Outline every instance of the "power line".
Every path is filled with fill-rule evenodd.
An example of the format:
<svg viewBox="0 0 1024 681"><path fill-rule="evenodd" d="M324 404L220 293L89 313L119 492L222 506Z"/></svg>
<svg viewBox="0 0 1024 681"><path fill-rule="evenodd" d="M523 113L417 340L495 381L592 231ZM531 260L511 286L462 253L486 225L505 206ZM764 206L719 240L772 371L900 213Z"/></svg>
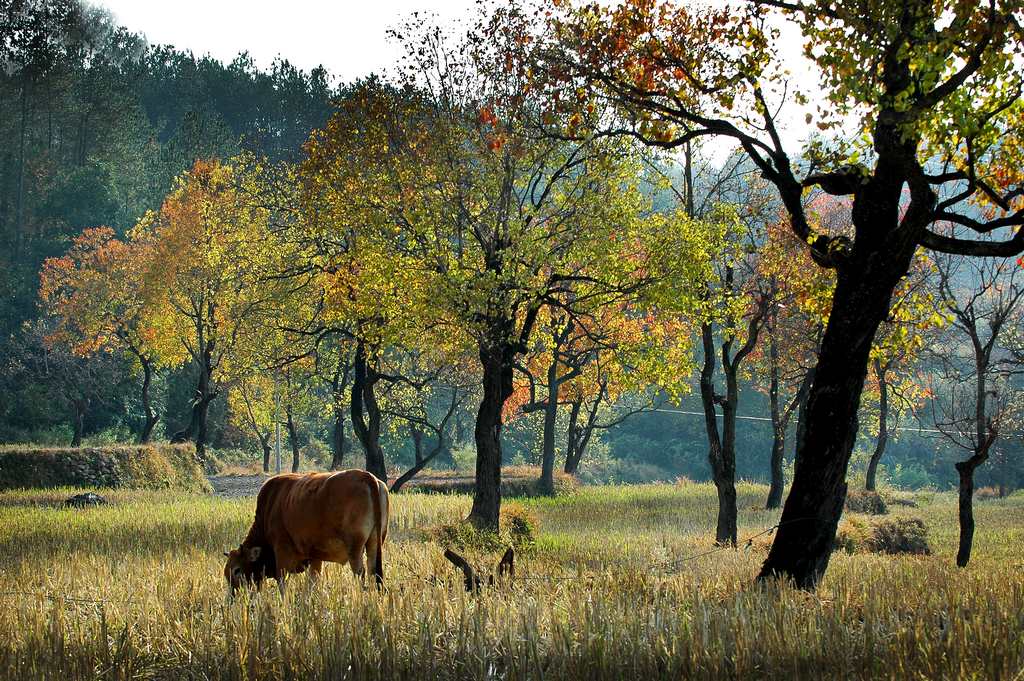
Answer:
<svg viewBox="0 0 1024 681"><path fill-rule="evenodd" d="M696 416L704 417L706 415L702 412L690 411L675 409L656 408L654 409L644 409L643 412L657 412ZM906 427L896 427L887 429L893 430L920 433L922 434L927 433L942 434L942 431L937 429ZM737 415L736 418L742 420L769 422L772 420L768 417L749 416L743 415ZM612 404L612 408L636 410L635 406ZM722 418L722 415L716 413L717 418Z"/></svg>

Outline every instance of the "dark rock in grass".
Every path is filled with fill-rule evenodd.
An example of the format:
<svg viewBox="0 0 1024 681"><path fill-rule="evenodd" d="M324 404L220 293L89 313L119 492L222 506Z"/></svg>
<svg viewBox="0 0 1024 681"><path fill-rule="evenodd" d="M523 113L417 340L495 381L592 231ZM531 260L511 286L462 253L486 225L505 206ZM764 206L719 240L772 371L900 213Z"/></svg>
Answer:
<svg viewBox="0 0 1024 681"><path fill-rule="evenodd" d="M104 505L108 503L106 499L99 495L93 492L87 492L70 497L65 501L65 505L71 507L81 508Z"/></svg>

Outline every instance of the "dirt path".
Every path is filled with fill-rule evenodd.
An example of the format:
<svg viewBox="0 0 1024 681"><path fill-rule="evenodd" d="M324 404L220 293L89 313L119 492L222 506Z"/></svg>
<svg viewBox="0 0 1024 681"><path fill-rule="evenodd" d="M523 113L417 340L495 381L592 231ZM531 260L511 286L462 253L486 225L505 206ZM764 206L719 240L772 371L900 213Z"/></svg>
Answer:
<svg viewBox="0 0 1024 681"><path fill-rule="evenodd" d="M262 475L232 476L209 476L208 479L214 490L214 494L221 497L230 498L252 497L256 496L266 477Z"/></svg>

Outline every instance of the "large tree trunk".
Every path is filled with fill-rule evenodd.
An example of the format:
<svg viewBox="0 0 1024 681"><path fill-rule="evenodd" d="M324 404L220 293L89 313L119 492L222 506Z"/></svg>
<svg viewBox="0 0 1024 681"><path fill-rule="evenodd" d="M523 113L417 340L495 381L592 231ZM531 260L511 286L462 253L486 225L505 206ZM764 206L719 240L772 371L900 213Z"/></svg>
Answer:
<svg viewBox="0 0 1024 681"><path fill-rule="evenodd" d="M783 468L786 439L786 424L783 419L779 393L779 367L778 348L774 333L769 338L769 364L770 376L769 397L773 438L770 463L770 484L768 496L766 502L766 509L774 509L781 506L785 483Z"/></svg>
<svg viewBox="0 0 1024 681"><path fill-rule="evenodd" d="M387 474L384 456L380 443L381 413L375 395L374 389L379 377L377 373L368 360L364 345L360 341L357 345L353 367L353 380L351 396L351 411L353 428L364 449L366 460L365 469L383 481L387 481Z"/></svg>
<svg viewBox="0 0 1024 681"><path fill-rule="evenodd" d="M140 354L139 358L143 371L143 382L141 390L141 398L145 414L143 426L139 436L139 443L144 444L150 442L154 428L159 420L159 416L155 412L152 405L150 391L153 375L153 368L152 361Z"/></svg>
<svg viewBox="0 0 1024 681"><path fill-rule="evenodd" d="M793 485L785 503L776 537L758 579L785 577L801 588L814 589L827 567L847 491L846 474L858 427L857 412L866 375L871 346L878 327L888 314L893 288L907 271L915 248L915 235L911 230L894 232L889 239L878 239L879 226L892 224L898 216L901 181L875 191L884 193L876 202L852 211L858 230L858 245L839 269L833 304L807 404L802 438L798 441ZM891 168L876 173L892 172Z"/></svg>
<svg viewBox="0 0 1024 681"><path fill-rule="evenodd" d="M548 369L547 376L547 400L544 411L542 450L542 468L540 480L540 492L545 495L554 495L554 479L553 475L555 459L555 427L557 418L559 383L557 372L558 366L556 349L556 356L552 358L552 362Z"/></svg>
<svg viewBox="0 0 1024 681"><path fill-rule="evenodd" d="M808 425L807 418L807 409L811 388L813 385L816 368L812 366L808 370L804 377L801 389L803 391L799 397L797 409L797 418L796 441L801 442L805 440ZM794 469L798 460L799 454L799 448L794 456Z"/></svg>
<svg viewBox="0 0 1024 681"><path fill-rule="evenodd" d="M474 501L468 520L477 528L495 531L499 530L499 517L501 498L501 477L502 455L501 442L502 412L505 402L513 391L513 368L514 350L505 343L496 343L490 347L481 342L479 353L482 369L482 383L483 393L477 415L474 433L477 454L476 461Z"/></svg>
<svg viewBox="0 0 1024 681"><path fill-rule="evenodd" d="M286 408L286 423L288 431L290 444L292 451L293 457L292 461L291 472L297 473L300 466L300 449L298 439L297 429L294 422L292 410L290 406Z"/></svg>
<svg viewBox="0 0 1024 681"><path fill-rule="evenodd" d="M737 532L736 513L736 496L734 484L734 465L729 465L723 441L719 432L716 407L719 401L714 389L713 379L716 366L713 329L708 323L702 325L702 336L704 359L700 379L700 390L709 449L708 456L713 481L718 492L718 510L716 526L716 543L724 545L735 545ZM723 405L723 413L727 409Z"/></svg>
<svg viewBox="0 0 1024 681"><path fill-rule="evenodd" d="M959 541L956 561L957 567L967 567L971 556L975 526L973 511L974 475L975 470L984 461L985 456L976 454L967 460L955 463L955 467L959 476L958 504L959 534Z"/></svg>
<svg viewBox="0 0 1024 681"><path fill-rule="evenodd" d="M887 423L888 417L888 387L886 373L880 361L876 358L873 364L873 368L879 384L879 424L878 435L875 448L869 460L865 482L865 491L876 491L876 484L877 468L886 448L888 437Z"/></svg>

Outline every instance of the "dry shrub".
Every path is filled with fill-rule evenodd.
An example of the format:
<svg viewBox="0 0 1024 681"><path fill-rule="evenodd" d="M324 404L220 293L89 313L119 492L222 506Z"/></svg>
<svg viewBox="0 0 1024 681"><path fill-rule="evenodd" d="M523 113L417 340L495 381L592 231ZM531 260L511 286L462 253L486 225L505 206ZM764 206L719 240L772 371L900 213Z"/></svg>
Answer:
<svg viewBox="0 0 1024 681"><path fill-rule="evenodd" d="M854 516L843 519L838 528L834 548L848 553L865 552L891 554L918 554L927 555L931 553L927 538L927 529L922 519L911 517L896 517L884 519Z"/></svg>
<svg viewBox="0 0 1024 681"><path fill-rule="evenodd" d="M887 513L887 507L885 502L877 492L862 490L849 491L846 498L845 507L846 511L856 513L861 513L871 515L882 515Z"/></svg>
<svg viewBox="0 0 1024 681"><path fill-rule="evenodd" d="M909 492L889 490L883 495L883 500L887 506L899 506L911 508L915 508L919 505L913 494Z"/></svg>
<svg viewBox="0 0 1024 681"><path fill-rule="evenodd" d="M999 488L994 486L986 486L975 489L974 498L979 501L987 501L1002 498Z"/></svg>

